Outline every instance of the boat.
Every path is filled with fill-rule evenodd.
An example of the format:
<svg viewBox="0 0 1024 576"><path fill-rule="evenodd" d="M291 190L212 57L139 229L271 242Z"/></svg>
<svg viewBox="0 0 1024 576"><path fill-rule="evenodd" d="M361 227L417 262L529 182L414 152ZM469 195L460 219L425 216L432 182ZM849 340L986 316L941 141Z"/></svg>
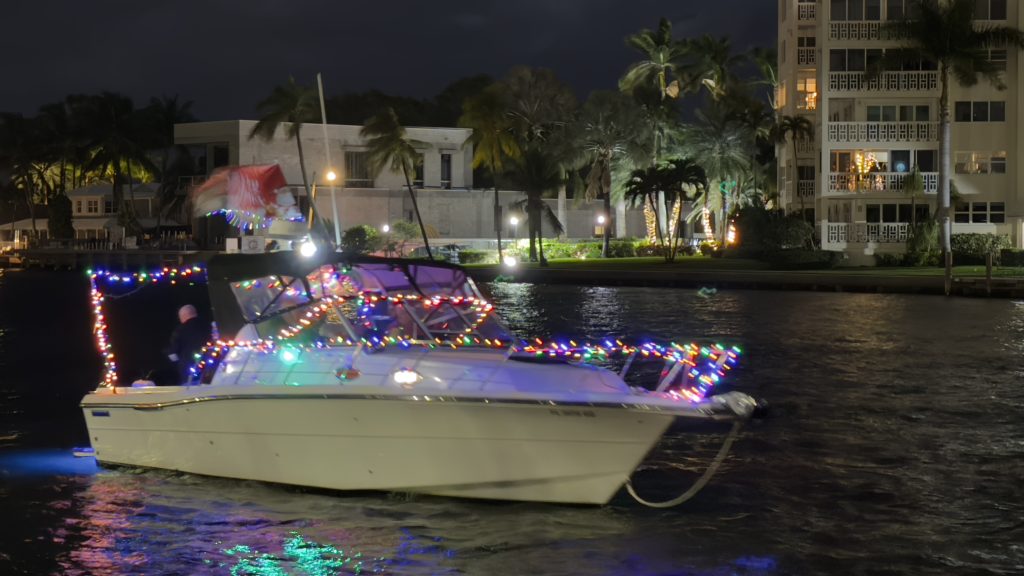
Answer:
<svg viewBox="0 0 1024 576"><path fill-rule="evenodd" d="M217 254L202 268L158 270L147 275L91 271L97 335L108 369L103 384L81 401L95 457L99 463L175 470L190 473L345 491L389 491L453 497L603 505L616 495L675 420L733 423L735 432L757 409L757 401L739 391L720 392L718 383L735 365L739 349L716 345L674 344L524 340L512 334L463 268L446 262L368 257L351 258L336 251L281 251L257 254ZM205 274L218 335L197 357L192 385L159 387L145 381L119 387L103 314L103 285L193 280ZM665 366L649 387L629 382L631 369L653 360Z"/></svg>

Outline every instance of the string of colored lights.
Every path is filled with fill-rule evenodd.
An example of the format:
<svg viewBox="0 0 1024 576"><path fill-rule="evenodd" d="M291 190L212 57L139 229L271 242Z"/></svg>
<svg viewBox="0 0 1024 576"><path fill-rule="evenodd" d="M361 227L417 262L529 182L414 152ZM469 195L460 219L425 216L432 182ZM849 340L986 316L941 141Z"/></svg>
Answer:
<svg viewBox="0 0 1024 576"><path fill-rule="evenodd" d="M323 297L305 311L296 322L279 330L277 335L248 341L224 340L217 335L195 356L196 362L191 369L194 377L215 366L231 349L245 349L268 354L288 354L294 359L300 351L331 346L363 346L378 350L389 346L437 348L482 347L505 350L510 354L528 354L582 362L602 361L614 356L625 356L631 364L633 357L662 359L666 362L660 378L665 392L693 402L701 401L736 363L741 352L737 346L727 348L719 344L700 346L694 343L661 345L649 342L634 345L609 339L599 343L546 341L538 339L513 342L474 336L475 329L493 313L493 305L483 299L467 296L425 296L418 294L398 294L385 296L375 293L366 292L350 296L331 295ZM428 340L419 340L403 335L370 334L355 340L343 337L316 338L310 343L297 342L297 338L337 306L352 301L359 307L361 320L366 320L377 304L384 302L398 306L417 304L427 309L448 305L467 309L475 316L462 335ZM89 271L96 343L104 364L103 386L114 387L118 382L116 361L110 341L104 307L107 296L100 289L100 281L117 286L148 285L163 281L175 284L182 282L193 284L207 281L205 268L194 266L185 268L165 268L152 272L121 273L101 270Z"/></svg>
<svg viewBox="0 0 1024 576"><path fill-rule="evenodd" d="M90 297L94 318L93 332L97 347L103 361L103 371L102 386L115 387L118 380L116 360L109 336L104 306L107 296L99 289L100 281L125 286L137 284L143 285L166 281L173 285L180 281L191 284L206 280L206 270L198 266L183 268L166 267L152 272L140 272L128 273L99 270L86 270L90 280Z"/></svg>

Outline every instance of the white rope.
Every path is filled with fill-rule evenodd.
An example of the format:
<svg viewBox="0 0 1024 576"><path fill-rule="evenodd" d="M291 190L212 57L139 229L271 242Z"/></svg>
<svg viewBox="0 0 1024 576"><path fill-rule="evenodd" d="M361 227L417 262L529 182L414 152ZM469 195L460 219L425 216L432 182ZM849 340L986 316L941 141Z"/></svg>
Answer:
<svg viewBox="0 0 1024 576"><path fill-rule="evenodd" d="M629 494L639 503L652 508L670 508L684 503L689 500L699 492L715 474L717 470L728 454L742 427L743 421L737 420L733 424L732 428L716 456L700 478L685 492L679 496L670 500L661 502L651 502L641 498L635 491L629 478L626 482L626 488Z"/></svg>

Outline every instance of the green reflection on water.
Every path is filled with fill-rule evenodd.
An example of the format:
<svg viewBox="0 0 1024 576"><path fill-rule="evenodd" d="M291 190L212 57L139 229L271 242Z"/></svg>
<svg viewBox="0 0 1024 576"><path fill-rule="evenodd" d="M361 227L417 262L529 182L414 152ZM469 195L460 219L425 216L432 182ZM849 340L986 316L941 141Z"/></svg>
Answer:
<svg viewBox="0 0 1024 576"><path fill-rule="evenodd" d="M360 553L348 554L332 545L323 545L306 539L296 532L292 532L291 537L284 541L281 556L260 552L247 545L239 545L223 550L226 555L238 557L236 563L230 569L232 576L287 576L292 575L329 576L343 572L361 575L364 571L379 572L378 562L383 558L372 558L368 566ZM290 573L285 566L293 567L295 571Z"/></svg>

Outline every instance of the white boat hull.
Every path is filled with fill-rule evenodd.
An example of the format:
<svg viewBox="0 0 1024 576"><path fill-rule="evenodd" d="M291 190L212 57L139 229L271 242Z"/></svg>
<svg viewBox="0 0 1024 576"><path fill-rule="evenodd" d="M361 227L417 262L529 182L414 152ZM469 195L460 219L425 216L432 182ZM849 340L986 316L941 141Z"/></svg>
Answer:
<svg viewBox="0 0 1024 576"><path fill-rule="evenodd" d="M93 447L99 462L177 470L191 473L342 490L384 490L474 498L594 504L604 504L615 494L672 422L674 413L611 405L574 405L528 401L438 397L308 393L298 388L264 387L233 387L228 396L213 387L157 389L145 393L99 392L86 396L83 407Z"/></svg>

